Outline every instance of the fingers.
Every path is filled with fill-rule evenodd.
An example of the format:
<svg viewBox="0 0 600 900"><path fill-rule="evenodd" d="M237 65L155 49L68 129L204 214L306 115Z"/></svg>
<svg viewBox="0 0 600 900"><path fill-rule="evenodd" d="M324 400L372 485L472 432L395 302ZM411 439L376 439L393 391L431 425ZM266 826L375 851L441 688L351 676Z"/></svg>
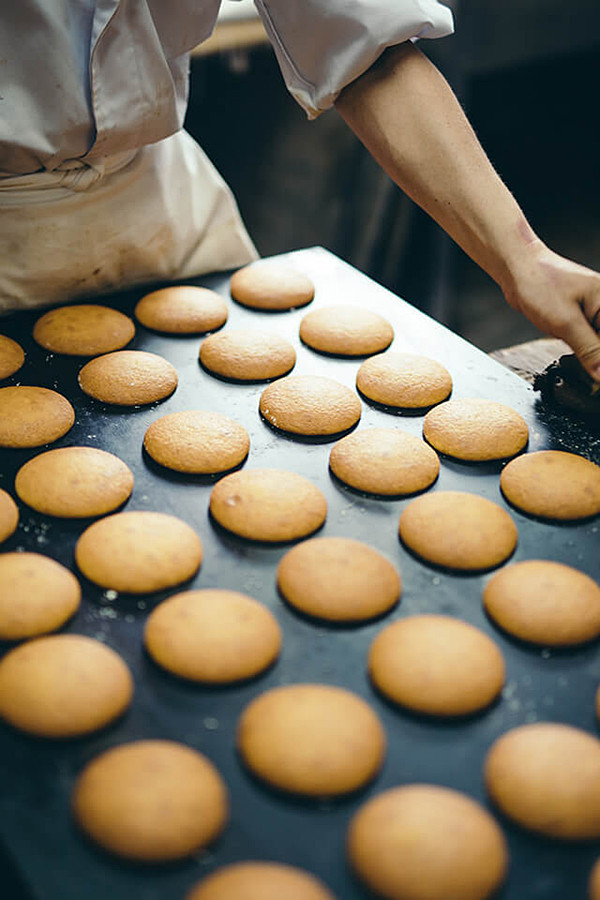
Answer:
<svg viewBox="0 0 600 900"><path fill-rule="evenodd" d="M553 252L543 245L534 245L534 264L521 270L505 296L510 305L522 312L543 332L562 339L568 343L584 368L594 380L600 383L600 273L584 267Z"/></svg>
<svg viewBox="0 0 600 900"><path fill-rule="evenodd" d="M594 380L600 382L600 335L594 327L586 319L583 314L571 321L560 336L570 345L582 365ZM591 321L600 327L600 307Z"/></svg>
<svg viewBox="0 0 600 900"><path fill-rule="evenodd" d="M561 285L555 274L554 287L556 291L554 296L559 301L554 308L560 310L562 322L557 330L558 336L562 338L570 345L583 367L595 381L600 382L600 273L580 266L567 260L560 259L559 270L566 276L566 281Z"/></svg>

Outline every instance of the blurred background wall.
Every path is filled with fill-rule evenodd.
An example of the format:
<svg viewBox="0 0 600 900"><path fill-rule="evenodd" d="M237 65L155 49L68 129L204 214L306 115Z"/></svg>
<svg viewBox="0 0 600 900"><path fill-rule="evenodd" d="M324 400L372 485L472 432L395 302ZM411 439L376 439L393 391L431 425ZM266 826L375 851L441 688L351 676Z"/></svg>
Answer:
<svg viewBox="0 0 600 900"><path fill-rule="evenodd" d="M222 49L193 58L191 98L186 125L230 184L259 251L263 256L317 244L328 248L398 294L443 321L483 349L495 349L539 336L531 325L507 306L495 284L383 175L334 110L311 122L287 93L270 46L259 40L250 46ZM491 160L520 203L536 232L556 250L595 268L600 268L600 172L598 146L600 67L600 0L506 0L494 4L480 0L455 0L456 35L437 41L421 41L420 45L454 86Z"/></svg>

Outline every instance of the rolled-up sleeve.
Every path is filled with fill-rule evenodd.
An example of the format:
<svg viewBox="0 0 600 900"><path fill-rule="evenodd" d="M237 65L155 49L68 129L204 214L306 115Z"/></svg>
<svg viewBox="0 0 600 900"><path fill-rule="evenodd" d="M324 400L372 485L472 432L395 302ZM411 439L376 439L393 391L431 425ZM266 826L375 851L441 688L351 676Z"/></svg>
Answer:
<svg viewBox="0 0 600 900"><path fill-rule="evenodd" d="M370 67L386 48L415 38L438 38L453 32L453 17L449 8L436 0L254 0L274 49L284 78L289 91L312 119L333 105L341 90Z"/></svg>

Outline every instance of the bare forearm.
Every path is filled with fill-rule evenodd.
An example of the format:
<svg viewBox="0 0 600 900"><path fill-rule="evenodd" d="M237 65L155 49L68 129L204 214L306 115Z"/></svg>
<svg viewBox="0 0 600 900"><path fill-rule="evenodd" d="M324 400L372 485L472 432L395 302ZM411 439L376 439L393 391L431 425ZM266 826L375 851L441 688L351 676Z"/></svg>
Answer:
<svg viewBox="0 0 600 900"><path fill-rule="evenodd" d="M344 90L336 103L337 109L382 167L403 190L438 222L468 254L500 284L505 284L510 275L507 267L518 263L520 255L535 236L514 199L498 177L481 147L455 96L440 73L414 45L408 43L388 50L368 72Z"/></svg>
<svg viewBox="0 0 600 900"><path fill-rule="evenodd" d="M516 202L491 165L449 85L427 58L410 42L387 50L372 68L344 89L335 104L339 112L386 172L416 202L499 284L508 303L525 314L541 331L566 339L592 376L600 382L600 274L564 258L550 250L534 233Z"/></svg>

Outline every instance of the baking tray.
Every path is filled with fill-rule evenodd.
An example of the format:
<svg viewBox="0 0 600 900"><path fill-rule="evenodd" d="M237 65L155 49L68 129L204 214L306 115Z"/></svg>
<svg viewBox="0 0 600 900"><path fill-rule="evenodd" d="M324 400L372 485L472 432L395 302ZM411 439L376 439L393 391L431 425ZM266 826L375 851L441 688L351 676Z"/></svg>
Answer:
<svg viewBox="0 0 600 900"><path fill-rule="evenodd" d="M397 538L397 522L409 499L380 500L346 489L329 475L330 443L301 442L275 433L257 414L262 384L230 384L209 376L198 364L199 336L160 336L138 325L131 347L160 353L177 367L179 389L164 403L122 411L87 398L77 386L77 373L85 360L51 355L33 343L30 330L39 312L15 314L0 321L0 331L20 341L27 354L25 366L4 384L35 384L57 389L73 402L77 420L69 433L51 446L87 445L100 447L119 455L135 473L135 487L126 509L160 510L180 516L199 532L206 552L202 568L187 587L225 587L246 592L270 606L283 630L283 649L279 661L263 676L235 688L210 688L184 683L159 670L142 650L142 633L147 612L174 590L143 597L111 597L84 579L82 608L64 630L96 637L120 652L131 668L137 685L132 707L119 723L86 739L55 742L33 739L0 725L0 840L16 867L32 900L106 900L179 900L194 882L221 864L252 858L284 861L318 874L340 900L365 900L369 895L348 870L344 848L346 827L355 810L369 797L398 783L425 782L451 786L486 804L481 764L495 738L513 726L540 720L569 723L597 734L593 700L600 677L597 643L562 652L520 644L495 629L482 610L481 594L488 575L464 575L434 569L408 554ZM276 566L290 545L265 545L236 538L214 525L207 514L212 480L179 476L155 467L141 451L147 425L163 414L193 407L226 412L247 427L252 442L247 466L286 468L310 478L328 498L328 517L320 534L346 536L371 543L400 568L404 586L401 602L385 619L352 627L328 627L297 615L279 599L275 584ZM143 867L122 862L95 848L80 835L69 814L69 796L76 776L89 758L118 743L149 737L179 740L201 750L217 765L231 793L231 820L217 844L189 860L169 866ZM346 687L367 699L382 719L390 744L382 772L363 792L332 802L305 802L274 793L249 776L236 757L234 738L238 717L250 699L273 686L304 681L323 682ZM450 723L413 715L387 704L369 685L365 663L369 644L385 623L407 615L426 612L456 615L490 634L505 653L508 679L501 700L483 714ZM280 257L308 274L317 286L312 307L342 303L362 304L385 316L395 326L394 348L429 355L447 366L454 378L454 396L488 397L507 403L524 415L531 429L530 450L553 448L571 450L600 463L600 438L591 425L544 408L526 383L468 343L321 248L309 248ZM508 840L511 858L509 879L498 895L504 900L563 900L583 896L590 867L600 852L599 843L559 843L530 834L498 816ZM539 521L510 509L520 535L513 559L548 558L572 565L599 579L599 519L568 526ZM352 387L360 361L319 355L299 343L297 327L307 308L278 314L248 310L230 301L227 272L192 281L216 290L229 300L229 326L270 329L290 339L299 354L294 373L324 374ZM74 544L88 521L65 521L40 515L21 504L19 528L1 550L27 549L45 553L73 569ZM506 506L499 490L499 464L468 465L444 459L434 490L457 489L479 494ZM392 414L364 403L360 426L397 426L420 436L423 417ZM0 451L0 485L14 495L14 473L40 450ZM143 289L98 300L130 314Z"/></svg>

